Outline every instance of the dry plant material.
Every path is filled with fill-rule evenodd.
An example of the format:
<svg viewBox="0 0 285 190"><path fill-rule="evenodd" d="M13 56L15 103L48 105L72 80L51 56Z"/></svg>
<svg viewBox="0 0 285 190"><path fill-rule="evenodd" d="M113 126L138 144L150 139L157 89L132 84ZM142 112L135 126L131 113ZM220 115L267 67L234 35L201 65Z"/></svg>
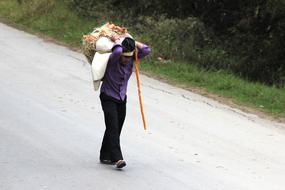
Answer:
<svg viewBox="0 0 285 190"><path fill-rule="evenodd" d="M83 44L82 49L83 53L86 57L89 63L90 65L96 52L96 43L99 38L104 36L105 37L112 38L113 35L123 36L127 34L127 29L123 27L121 27L111 23L106 23L106 24L98 28L94 28L93 32L87 35L83 35L83 40L82 38Z"/></svg>

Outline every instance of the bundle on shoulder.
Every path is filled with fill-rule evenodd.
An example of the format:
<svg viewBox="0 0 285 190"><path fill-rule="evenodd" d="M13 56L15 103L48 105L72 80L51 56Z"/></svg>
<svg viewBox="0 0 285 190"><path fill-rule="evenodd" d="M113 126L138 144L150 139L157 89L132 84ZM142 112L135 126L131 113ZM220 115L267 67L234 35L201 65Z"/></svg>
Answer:
<svg viewBox="0 0 285 190"><path fill-rule="evenodd" d="M83 53L86 57L89 64L92 64L92 61L96 52L102 53L106 53L110 52L113 45L113 43L111 40L112 36L124 36L128 34L127 29L108 22L109 23L107 23L100 27L94 28L94 29L91 33L87 35L83 35L83 40L82 38L83 45L82 47Z"/></svg>
<svg viewBox="0 0 285 190"><path fill-rule="evenodd" d="M127 29L123 27L117 26L115 24L107 23L102 26L94 29L90 34L86 35L84 35L82 40L83 44L82 49L83 53L87 59L88 63L91 64L91 68L94 88L96 90L98 90L102 79L104 76L108 61L111 54L112 47L114 46L114 42L111 40L113 36L123 37L131 35L127 33Z"/></svg>

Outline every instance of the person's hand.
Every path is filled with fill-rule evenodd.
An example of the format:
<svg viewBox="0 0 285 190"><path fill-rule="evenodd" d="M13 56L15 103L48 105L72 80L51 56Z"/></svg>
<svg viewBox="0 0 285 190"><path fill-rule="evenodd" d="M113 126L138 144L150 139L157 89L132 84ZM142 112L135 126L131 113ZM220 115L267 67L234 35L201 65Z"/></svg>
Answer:
<svg viewBox="0 0 285 190"><path fill-rule="evenodd" d="M123 35L124 38L128 37L133 39L133 37L128 33L127 33Z"/></svg>
<svg viewBox="0 0 285 190"><path fill-rule="evenodd" d="M115 42L115 43L119 41L120 40L120 36L118 35L114 35L111 37L111 41Z"/></svg>
<svg viewBox="0 0 285 190"><path fill-rule="evenodd" d="M136 47L140 49L143 48L144 44L140 42L136 41L135 43Z"/></svg>

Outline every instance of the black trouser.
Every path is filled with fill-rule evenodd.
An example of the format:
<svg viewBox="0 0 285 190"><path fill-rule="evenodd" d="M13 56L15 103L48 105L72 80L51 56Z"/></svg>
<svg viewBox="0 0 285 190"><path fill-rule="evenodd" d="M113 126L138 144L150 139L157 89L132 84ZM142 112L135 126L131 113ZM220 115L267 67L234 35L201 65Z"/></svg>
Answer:
<svg viewBox="0 0 285 190"><path fill-rule="evenodd" d="M104 159L109 160L115 162L119 160L123 160L123 158L120 145L120 136L126 114L126 98L124 101L120 101L113 98L101 92L100 97L101 103L104 114L106 130L105 131L100 152L100 159Z"/></svg>

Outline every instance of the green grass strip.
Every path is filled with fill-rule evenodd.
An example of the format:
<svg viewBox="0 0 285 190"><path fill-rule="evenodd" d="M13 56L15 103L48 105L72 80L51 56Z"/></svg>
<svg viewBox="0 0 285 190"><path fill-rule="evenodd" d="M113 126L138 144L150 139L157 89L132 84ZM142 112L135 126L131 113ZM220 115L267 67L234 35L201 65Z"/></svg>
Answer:
<svg viewBox="0 0 285 190"><path fill-rule="evenodd" d="M235 103L239 105L248 106L267 113L274 116L285 117L285 88L280 89L275 87L271 87L257 83L248 82L237 77L232 74L222 71L216 72L204 71L190 64L181 63L175 62L161 63L149 61L146 63L141 65L142 69L147 72L153 75L166 79L170 82L185 86L187 88L196 87L204 89L211 93L218 95L223 97L232 99Z"/></svg>

